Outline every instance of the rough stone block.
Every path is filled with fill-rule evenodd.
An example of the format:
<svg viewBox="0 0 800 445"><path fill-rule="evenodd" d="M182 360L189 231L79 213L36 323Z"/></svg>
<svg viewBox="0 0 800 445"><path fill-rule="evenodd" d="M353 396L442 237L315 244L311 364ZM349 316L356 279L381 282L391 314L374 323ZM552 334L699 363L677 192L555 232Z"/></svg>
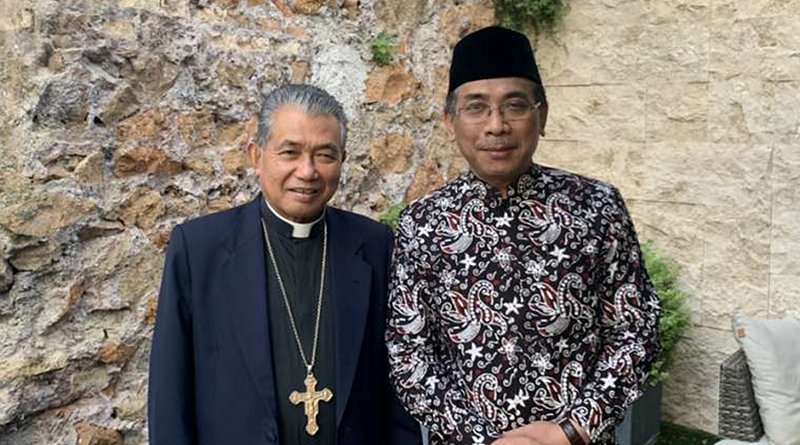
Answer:
<svg viewBox="0 0 800 445"><path fill-rule="evenodd" d="M615 177L618 184L632 198L685 203L715 207L726 217L732 217L745 211L767 212L769 187L768 176L771 148L764 145L751 146L742 144L701 144L690 142L666 142L662 143L649 143L640 148L633 145L618 145L615 149L615 156L620 157L619 164L625 171Z"/></svg>
<svg viewBox="0 0 800 445"><path fill-rule="evenodd" d="M116 89L102 102L98 105L97 116L103 125L113 125L122 119L133 115L139 110L140 104L133 90L130 86L125 86Z"/></svg>
<svg viewBox="0 0 800 445"><path fill-rule="evenodd" d="M156 12L160 12L161 5L164 0L119 0L119 4L121 7L128 8L141 9Z"/></svg>
<svg viewBox="0 0 800 445"><path fill-rule="evenodd" d="M559 33L558 41L543 38L537 43L536 57L545 86L550 88L548 93L556 86L594 85L615 84L640 78L638 63L639 59L639 43L643 29L640 25L622 26L615 25L607 27L570 27ZM551 105L558 106L559 104L551 100Z"/></svg>
<svg viewBox="0 0 800 445"><path fill-rule="evenodd" d="M425 0L387 0L376 3L376 16L381 26L386 29L391 29L399 34L404 35L416 29L424 18L426 4Z"/></svg>
<svg viewBox="0 0 800 445"><path fill-rule="evenodd" d="M183 112L178 115L177 120L178 130L186 144L191 148L204 147L210 145L213 141L215 134L216 125L212 113L207 109L201 109L203 110Z"/></svg>
<svg viewBox="0 0 800 445"><path fill-rule="evenodd" d="M0 258L0 293L5 293L10 289L13 284L14 280L14 274L13 270L9 264L4 258Z"/></svg>
<svg viewBox="0 0 800 445"><path fill-rule="evenodd" d="M100 280L105 280L110 276L123 264L124 260L132 255L133 239L124 233L114 235L109 235L96 239L85 242L83 246L82 253L81 269L87 274Z"/></svg>
<svg viewBox="0 0 800 445"><path fill-rule="evenodd" d="M89 72L82 69L75 69L64 77L55 79L48 83L38 100L33 117L34 122L52 126L67 124L79 124L85 122L89 111L91 86L89 82Z"/></svg>
<svg viewBox="0 0 800 445"><path fill-rule="evenodd" d="M326 90L335 97L342 105L349 119L353 119L357 115L357 111L363 102L367 77L367 67L356 48L352 46L339 44L332 44L321 49L311 61L311 83L317 85L324 85Z"/></svg>
<svg viewBox="0 0 800 445"><path fill-rule="evenodd" d="M708 249L704 240L703 225L708 212L705 207L688 203L655 201L648 200L626 199L626 204L634 222L640 244L651 242L654 248L667 259L674 262L678 268L679 286L690 295L689 306L694 308L702 297L704 271L704 262Z"/></svg>
<svg viewBox="0 0 800 445"><path fill-rule="evenodd" d="M118 288L119 295L123 300L132 304L156 293L159 287L162 268L164 259L162 253L149 246L132 259L125 265Z"/></svg>
<svg viewBox="0 0 800 445"><path fill-rule="evenodd" d="M135 115L120 122L117 128L117 139L121 142L132 140L148 140L158 138L167 125L167 114L165 110L154 108Z"/></svg>
<svg viewBox="0 0 800 445"><path fill-rule="evenodd" d="M407 170L413 153L413 144L414 140L410 134L405 134L391 133L373 139L370 143L370 158L379 171L382 176L392 173L401 173Z"/></svg>
<svg viewBox="0 0 800 445"><path fill-rule="evenodd" d="M713 0L713 18L718 19L734 20L738 19L758 17L772 17L779 16L796 18L800 16L800 0Z"/></svg>
<svg viewBox="0 0 800 445"><path fill-rule="evenodd" d="M191 170L205 176L210 176L215 172L214 165L212 160L207 152L199 151L193 151L188 155L187 155L183 162L183 166L187 169Z"/></svg>
<svg viewBox="0 0 800 445"><path fill-rule="evenodd" d="M711 82L710 87L711 102L709 116L709 131L711 140L715 142L755 144L790 144L800 142L800 115L796 112L800 107L800 82L772 82L743 78L735 78L727 81Z"/></svg>
<svg viewBox="0 0 800 445"><path fill-rule="evenodd" d="M547 137L541 138L534 158L535 162L612 183L617 185L615 179L620 172L620 167L615 165L620 158L615 153L617 147L627 143L610 143L604 140L588 142L570 140L550 139L550 131L546 129ZM644 143L638 143L626 148L626 151L637 151L643 149Z"/></svg>
<svg viewBox="0 0 800 445"><path fill-rule="evenodd" d="M224 170L227 174L242 176L246 174L249 163L248 158L244 150L238 148L234 148L223 153L221 157Z"/></svg>
<svg viewBox="0 0 800 445"><path fill-rule="evenodd" d="M709 137L708 132L709 86L704 83L663 83L649 87L646 92L646 140L658 143L673 141L683 142L692 141L700 143L706 143Z"/></svg>
<svg viewBox="0 0 800 445"><path fill-rule="evenodd" d="M121 178L139 174L151 174L159 176L170 176L180 172L183 168L181 163L167 156L166 152L154 147L132 147L134 148L125 149L118 151L115 155L113 170L116 177Z"/></svg>
<svg viewBox="0 0 800 445"><path fill-rule="evenodd" d="M788 314L800 320L800 275L796 274L788 274L772 273L770 276L770 285L771 289L769 301L769 314L773 317L781 317Z"/></svg>
<svg viewBox="0 0 800 445"><path fill-rule="evenodd" d="M124 199L119 208L119 217L126 226L137 226L143 229L148 229L153 227L158 219L165 214L165 205L159 193L153 190L146 188L138 188Z"/></svg>
<svg viewBox="0 0 800 445"><path fill-rule="evenodd" d="M489 26L495 23L494 9L491 5L485 4L460 4L453 6L447 6L439 16L439 27L444 38L449 47L453 47L460 38L467 34L484 27Z"/></svg>
<svg viewBox="0 0 800 445"><path fill-rule="evenodd" d="M370 73L366 83L366 103L373 103L381 101L390 104L395 104L406 98L411 96L419 89L419 83L412 73L408 72L402 64L397 63L392 65L377 68Z"/></svg>
<svg viewBox="0 0 800 445"><path fill-rule="evenodd" d="M310 70L310 64L306 61L295 61L291 63L291 83L304 83L308 75Z"/></svg>
<svg viewBox="0 0 800 445"><path fill-rule="evenodd" d="M606 85L598 86L550 87L548 93L550 108L546 131L549 138L560 140L577 140L581 141L610 140L630 142L643 142L645 135L645 93L641 88L625 85Z"/></svg>
<svg viewBox="0 0 800 445"><path fill-rule="evenodd" d="M800 250L797 245L800 240L800 227L797 223L800 219L800 152L796 146L790 146L780 145L775 148L772 163L772 173L771 177L772 189L771 264L771 274L800 277ZM796 300L798 307L800 307L800 300ZM781 289L771 285L771 289Z"/></svg>
<svg viewBox="0 0 800 445"><path fill-rule="evenodd" d="M725 20L716 20L710 23L711 32L710 49L710 69L714 80L724 81L739 77L743 77L773 82L800 81L800 57L796 57L800 46L800 15L760 17L736 20L732 22Z"/></svg>
<svg viewBox="0 0 800 445"><path fill-rule="evenodd" d="M36 237L48 237L60 230L70 226L91 213L95 206L91 201L71 197L58 193L54 193L41 196L5 209L0 210L0 225L15 234Z"/></svg>
<svg viewBox="0 0 800 445"><path fill-rule="evenodd" d="M90 185L101 183L104 178L104 156L102 152L95 152L82 159L76 166L74 170L75 177L79 182Z"/></svg>
<svg viewBox="0 0 800 445"><path fill-rule="evenodd" d="M61 248L57 243L50 242L25 248L15 251L9 261L13 265L15 269L22 271L35 271L43 269L58 260L62 253Z"/></svg>
<svg viewBox="0 0 800 445"><path fill-rule="evenodd" d="M421 197L444 184L444 178L438 166L434 161L426 160L420 163L406 192L404 199L405 202L410 202Z"/></svg>
<svg viewBox="0 0 800 445"><path fill-rule="evenodd" d="M36 17L34 8L30 7L26 1L14 0L5 0L3 3L3 13L0 17L0 32L17 32L22 30L33 28Z"/></svg>
<svg viewBox="0 0 800 445"><path fill-rule="evenodd" d="M641 34L641 38L637 50L639 54L638 69L641 79L649 85L659 86L663 83L704 82L709 81L709 47L710 33L707 23L702 22L694 23L670 23L645 27Z"/></svg>
<svg viewBox="0 0 800 445"><path fill-rule="evenodd" d="M730 354L738 349L728 321L728 326L721 329L712 329L700 326L693 326L684 340L680 342L676 348L676 365L669 371L670 377L664 387L664 400L662 404L665 420L711 432L717 432L717 418L719 395L719 365Z"/></svg>
<svg viewBox="0 0 800 445"><path fill-rule="evenodd" d="M78 435L78 445L123 445L124 442L122 434L118 431L98 427L88 422L80 422L74 427Z"/></svg>

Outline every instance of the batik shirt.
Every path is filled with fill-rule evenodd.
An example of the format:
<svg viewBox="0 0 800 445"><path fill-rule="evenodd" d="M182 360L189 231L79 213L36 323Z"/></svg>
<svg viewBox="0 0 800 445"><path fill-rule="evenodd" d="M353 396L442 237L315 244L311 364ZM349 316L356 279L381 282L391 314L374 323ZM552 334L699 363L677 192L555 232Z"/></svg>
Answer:
<svg viewBox="0 0 800 445"><path fill-rule="evenodd" d="M613 443L614 426L621 420L626 406L638 396L650 366L659 350L656 334L660 306L642 261L635 230L619 192L606 183L536 164L507 189L507 197L469 172L412 204L399 216L390 286L390 311L386 335L394 387L408 411L431 430L431 444L487 444L504 432L538 420L555 421L570 418L586 430L594 443Z"/></svg>

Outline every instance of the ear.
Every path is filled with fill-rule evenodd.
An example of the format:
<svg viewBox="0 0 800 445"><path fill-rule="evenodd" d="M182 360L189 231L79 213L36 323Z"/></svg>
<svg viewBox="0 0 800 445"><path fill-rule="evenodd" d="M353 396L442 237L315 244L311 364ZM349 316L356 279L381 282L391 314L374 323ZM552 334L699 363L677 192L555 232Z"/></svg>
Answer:
<svg viewBox="0 0 800 445"><path fill-rule="evenodd" d="M454 142L455 140L455 129L454 116L448 113L445 113L443 121L446 130L448 134L449 141Z"/></svg>
<svg viewBox="0 0 800 445"><path fill-rule="evenodd" d="M539 114L539 118L540 126L539 131L541 136L544 137L545 135L545 129L547 121L548 113L549 108L546 102L540 106L538 110Z"/></svg>
<svg viewBox="0 0 800 445"><path fill-rule="evenodd" d="M262 154L261 148L255 143L251 141L248 144L246 149L251 166L255 169L258 170L260 158Z"/></svg>

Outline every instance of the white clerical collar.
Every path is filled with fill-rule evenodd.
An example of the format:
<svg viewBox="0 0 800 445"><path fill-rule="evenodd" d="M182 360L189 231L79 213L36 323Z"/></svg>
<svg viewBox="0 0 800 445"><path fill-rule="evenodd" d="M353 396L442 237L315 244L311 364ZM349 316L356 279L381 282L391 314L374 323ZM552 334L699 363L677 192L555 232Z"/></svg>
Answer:
<svg viewBox="0 0 800 445"><path fill-rule="evenodd" d="M299 223L288 219L284 217L275 210L265 197L264 200L270 212L282 221L288 224L292 227L292 238L300 238L304 239L309 237L313 226L323 219L325 215L324 208L320 217L313 221L308 223Z"/></svg>

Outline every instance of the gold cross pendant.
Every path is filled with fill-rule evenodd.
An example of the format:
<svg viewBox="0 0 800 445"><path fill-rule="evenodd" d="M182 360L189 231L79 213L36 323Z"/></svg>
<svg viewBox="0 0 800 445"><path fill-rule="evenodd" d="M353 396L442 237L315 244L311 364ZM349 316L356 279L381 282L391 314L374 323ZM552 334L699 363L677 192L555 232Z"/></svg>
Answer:
<svg viewBox="0 0 800 445"><path fill-rule="evenodd" d="M316 392L317 381L312 372L309 372L304 381L306 392L301 393L297 391L293 391L288 398L292 404L296 405L300 403L304 403L304 412L307 418L306 431L311 436L315 435L319 429L317 422L317 416L319 412L319 401L326 402L331 400L333 396L332 390L324 388Z"/></svg>

